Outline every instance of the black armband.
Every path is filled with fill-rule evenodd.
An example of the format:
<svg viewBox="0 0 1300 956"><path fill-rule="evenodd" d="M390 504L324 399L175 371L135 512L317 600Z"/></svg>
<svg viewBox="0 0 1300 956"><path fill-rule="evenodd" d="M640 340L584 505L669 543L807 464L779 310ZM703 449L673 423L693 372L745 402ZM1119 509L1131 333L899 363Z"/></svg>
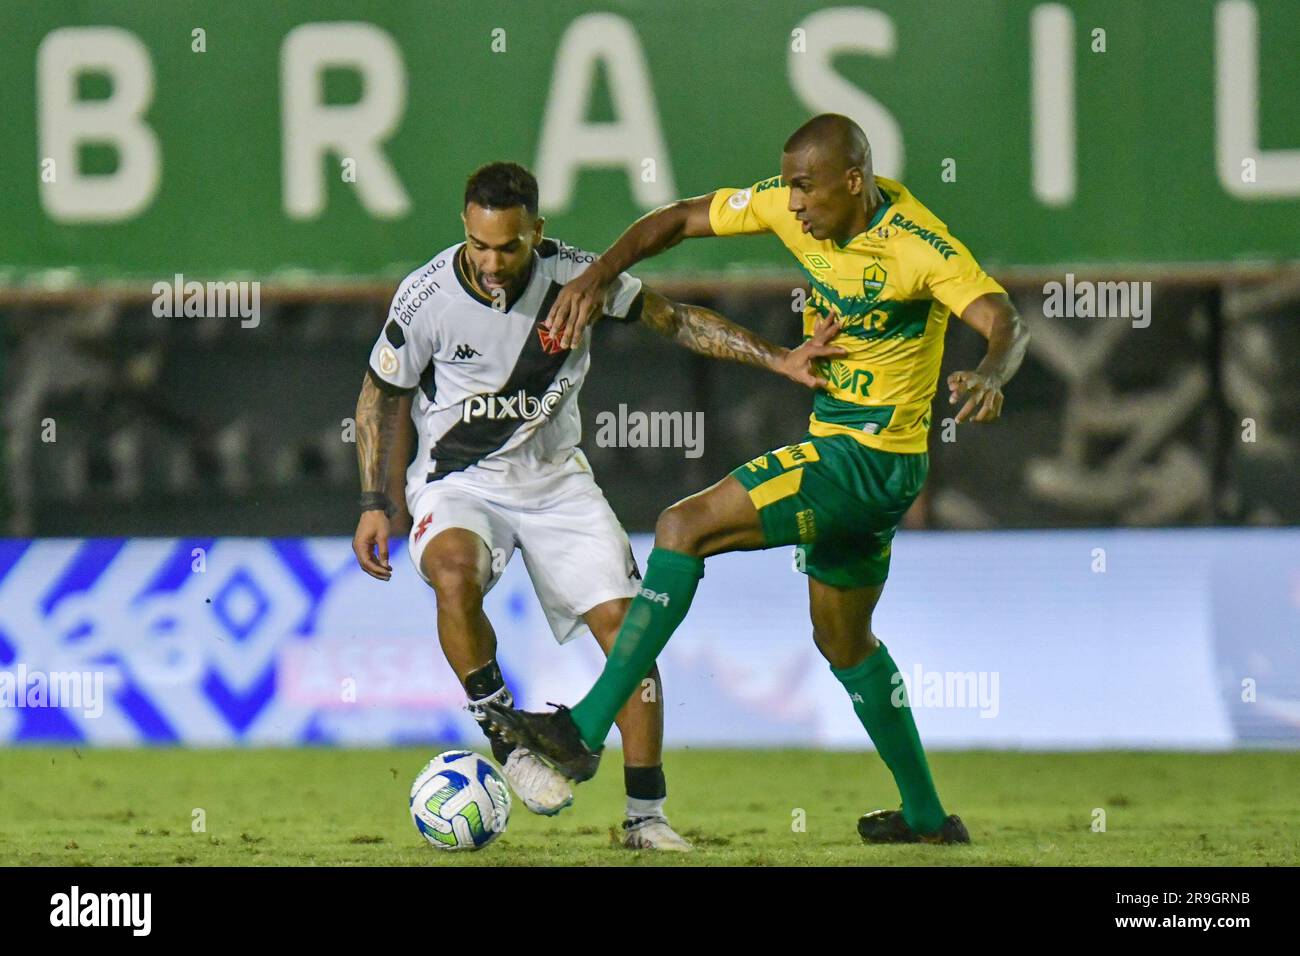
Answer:
<svg viewBox="0 0 1300 956"><path fill-rule="evenodd" d="M360 495L359 504L360 509L363 513L372 510L382 510L389 519L398 511L386 494L381 492L364 492Z"/></svg>

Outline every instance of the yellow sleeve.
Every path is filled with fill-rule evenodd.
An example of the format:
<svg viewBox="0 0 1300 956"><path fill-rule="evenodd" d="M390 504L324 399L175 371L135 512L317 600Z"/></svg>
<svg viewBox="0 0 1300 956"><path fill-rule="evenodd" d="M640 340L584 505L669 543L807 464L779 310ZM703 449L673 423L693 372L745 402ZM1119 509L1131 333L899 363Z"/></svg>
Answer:
<svg viewBox="0 0 1300 956"><path fill-rule="evenodd" d="M754 198L757 188L773 181L765 180L747 188L720 188L715 191L709 210L710 225L716 236L755 234L771 232L773 228L762 215Z"/></svg>
<svg viewBox="0 0 1300 956"><path fill-rule="evenodd" d="M931 267L927 280L927 287L931 295L958 317L977 298L984 294L1005 292L1004 288L984 271L966 247L949 234L944 236L946 248L937 250L936 263Z"/></svg>

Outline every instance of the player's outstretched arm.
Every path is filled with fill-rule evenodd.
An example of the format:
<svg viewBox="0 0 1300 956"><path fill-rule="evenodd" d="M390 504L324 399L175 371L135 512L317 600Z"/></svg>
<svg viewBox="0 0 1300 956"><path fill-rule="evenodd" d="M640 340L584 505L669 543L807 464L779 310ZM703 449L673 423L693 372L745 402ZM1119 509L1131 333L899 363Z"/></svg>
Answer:
<svg viewBox="0 0 1300 956"><path fill-rule="evenodd" d="M601 315L607 292L617 277L636 263L659 254L686 239L714 235L709 218L709 207L713 198L711 194L677 201L648 213L629 227L616 242L587 269L564 286L548 314L546 326L566 350L580 340L585 329Z"/></svg>
<svg viewBox="0 0 1300 956"><path fill-rule="evenodd" d="M649 289L645 289L640 322L694 352L714 358L765 368L810 388L824 387L825 381L815 366L816 359L846 355L844 349L829 344L841 330L835 317L820 322L811 338L795 349L786 349L769 342L745 328L706 308L672 301Z"/></svg>
<svg viewBox="0 0 1300 956"><path fill-rule="evenodd" d="M955 417L957 423L963 422L974 413L972 421L979 423L991 422L999 418L1003 403L1002 387L1017 372L1026 352L1030 336L1026 325L1005 293L990 293L978 297L967 306L960 318L981 333L989 341L986 355L975 371L954 371L946 380L950 390L950 404L955 404L965 396L966 401Z"/></svg>
<svg viewBox="0 0 1300 956"><path fill-rule="evenodd" d="M388 540L391 533L389 513L392 507L388 497L388 466L398 430L403 394L401 390L381 389L370 372L366 374L356 408L356 441L362 493L361 502L362 511L353 542L354 553L362 569L379 580L390 580L392 572L388 552Z"/></svg>
<svg viewBox="0 0 1300 956"><path fill-rule="evenodd" d="M393 507L390 519L390 534L395 537L402 537L409 533L412 525L412 518L407 508L405 493L406 470L403 466L411 460L415 438L415 427L411 416L412 394L399 396L397 419L389 460L387 487L387 496Z"/></svg>

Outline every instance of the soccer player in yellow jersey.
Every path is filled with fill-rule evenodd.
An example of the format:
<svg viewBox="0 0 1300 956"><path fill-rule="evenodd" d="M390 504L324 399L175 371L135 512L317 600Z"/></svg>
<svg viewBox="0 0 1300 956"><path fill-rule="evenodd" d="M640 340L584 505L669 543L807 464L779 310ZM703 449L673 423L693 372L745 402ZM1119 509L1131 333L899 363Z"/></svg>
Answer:
<svg viewBox="0 0 1300 956"><path fill-rule="evenodd" d="M873 811L860 817L857 831L866 842L969 843L967 829L939 800L910 709L893 703L898 667L872 631L871 618L887 577L892 539L899 521L922 488L928 469L927 436L948 318L954 314L988 339L987 354L977 369L949 375L950 403L962 402L956 421L993 422L1002 411L1002 387L1019 367L1028 343L1027 331L1008 297L939 219L897 182L873 175L868 138L851 119L826 113L807 122L785 142L779 177L670 204L640 219L582 275L564 287L551 313L551 330L565 346L575 344L599 311L609 284L621 271L688 238L773 232L793 254L811 286L802 326L805 337L825 338L829 323L842 354L827 361L805 440L759 456L711 487L674 504L661 514L640 594L633 600L599 680L577 706L539 715L498 707L491 714L504 734L547 758L572 781L591 778L615 715L639 685L689 608L707 556L796 544L808 582L814 641L845 688L858 717L899 786L902 809Z"/></svg>

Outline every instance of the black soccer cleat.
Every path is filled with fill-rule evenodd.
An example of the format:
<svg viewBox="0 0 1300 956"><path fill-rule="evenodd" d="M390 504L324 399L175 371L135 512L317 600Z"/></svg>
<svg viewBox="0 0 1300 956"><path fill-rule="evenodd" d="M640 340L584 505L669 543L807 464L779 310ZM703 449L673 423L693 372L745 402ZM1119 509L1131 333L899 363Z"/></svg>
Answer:
<svg viewBox="0 0 1300 956"><path fill-rule="evenodd" d="M901 810L877 810L865 814L859 819L857 827L859 835L865 843L875 844L892 843L959 844L971 843L969 832L958 816L950 814L938 830L927 834L918 834L906 823Z"/></svg>
<svg viewBox="0 0 1300 956"><path fill-rule="evenodd" d="M593 753L584 742L567 706L556 704L556 711L549 713L527 712L493 703L486 706L489 722L507 739L539 756L550 764L560 773L573 782L584 782L594 776L599 765L602 747Z"/></svg>

